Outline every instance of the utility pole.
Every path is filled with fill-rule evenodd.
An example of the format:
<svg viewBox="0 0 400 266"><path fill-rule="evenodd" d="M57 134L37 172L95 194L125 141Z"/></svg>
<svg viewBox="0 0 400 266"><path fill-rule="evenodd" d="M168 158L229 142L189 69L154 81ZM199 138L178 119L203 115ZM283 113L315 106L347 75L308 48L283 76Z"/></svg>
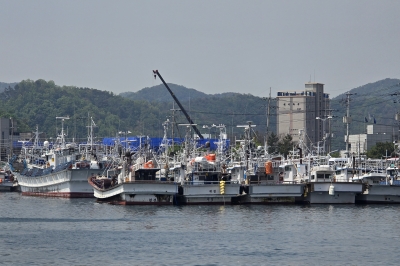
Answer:
<svg viewBox="0 0 400 266"><path fill-rule="evenodd" d="M268 145L269 128L269 126L270 112L271 96L271 86L270 89L268 101L267 117L266 126L266 144Z"/></svg>
<svg viewBox="0 0 400 266"><path fill-rule="evenodd" d="M269 97L267 98L263 97L265 98L262 99L267 100L266 115L266 136L265 147L267 150L268 145L269 129L269 125L271 113L271 99L272 101L271 94L271 86L270 88ZM275 106L274 106L275 108L277 107Z"/></svg>
<svg viewBox="0 0 400 266"><path fill-rule="evenodd" d="M347 124L346 125L346 154L347 158L350 158L349 153L349 124L351 123L350 110L350 100L351 102L350 96L353 95L352 93L348 92L346 94L346 110L347 108L346 116L343 117L343 123Z"/></svg>
<svg viewBox="0 0 400 266"><path fill-rule="evenodd" d="M11 116L10 119L10 125L11 123L10 130L10 134L11 132L10 139L10 156L9 158L11 159L13 155L13 137L14 131L13 120Z"/></svg>
<svg viewBox="0 0 400 266"><path fill-rule="evenodd" d="M398 135L400 131L400 115L398 110L397 113L395 115L395 119L397 122L397 134L395 134ZM399 137L397 136L397 142L399 139ZM395 135L394 133L393 136L394 134L393 138L395 138Z"/></svg>
<svg viewBox="0 0 400 266"><path fill-rule="evenodd" d="M328 137L327 150L329 154L331 151L331 141L333 137L332 135L331 124L331 120L328 120L328 125L327 129L328 133ZM336 111L333 109L326 109L327 112L326 117L327 117L331 116L330 117L334 118L334 116L332 114L333 111Z"/></svg>

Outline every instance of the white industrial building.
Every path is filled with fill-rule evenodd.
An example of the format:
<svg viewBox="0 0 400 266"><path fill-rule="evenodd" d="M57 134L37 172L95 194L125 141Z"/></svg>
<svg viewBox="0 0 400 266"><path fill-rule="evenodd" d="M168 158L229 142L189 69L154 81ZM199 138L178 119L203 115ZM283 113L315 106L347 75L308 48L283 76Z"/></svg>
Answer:
<svg viewBox="0 0 400 266"><path fill-rule="evenodd" d="M379 142L393 142L396 137L395 136L392 126L380 125L372 124L367 126L367 134L359 134L349 135L349 152L354 155L366 153L368 149L374 146ZM346 141L346 135L343 140Z"/></svg>

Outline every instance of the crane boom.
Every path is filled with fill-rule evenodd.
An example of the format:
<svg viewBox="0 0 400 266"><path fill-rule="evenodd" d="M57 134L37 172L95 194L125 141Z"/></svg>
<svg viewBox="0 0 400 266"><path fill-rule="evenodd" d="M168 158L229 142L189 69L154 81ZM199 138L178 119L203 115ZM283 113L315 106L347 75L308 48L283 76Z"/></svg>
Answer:
<svg viewBox="0 0 400 266"><path fill-rule="evenodd" d="M188 121L200 139L204 139L203 135L200 132L189 116L186 111L181 104L172 91L162 77L158 71L159 70L153 70L154 75L156 78L156 74L158 76L168 90L171 95L179 107L186 117Z"/></svg>

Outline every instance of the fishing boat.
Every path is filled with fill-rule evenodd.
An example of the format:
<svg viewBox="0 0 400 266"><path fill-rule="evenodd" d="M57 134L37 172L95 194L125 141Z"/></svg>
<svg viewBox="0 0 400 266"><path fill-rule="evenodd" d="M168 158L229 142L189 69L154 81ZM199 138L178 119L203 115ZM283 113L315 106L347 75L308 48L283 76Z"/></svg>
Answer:
<svg viewBox="0 0 400 266"><path fill-rule="evenodd" d="M222 166L214 159L215 154L210 154L203 157L196 157L191 160L187 169L186 179L183 181L181 186L183 191L184 204L192 205L197 204L230 204L235 203L240 191L240 184L231 180L225 171L221 169Z"/></svg>
<svg viewBox="0 0 400 266"><path fill-rule="evenodd" d="M51 145L48 141L44 141L43 145L39 145L39 135L38 128L36 128L34 145L32 147L24 146L22 149L21 160L25 166L23 170L19 172L15 171L13 172L23 195L34 196L67 197L67 198L84 197L93 197L93 190L87 182L87 178L91 175L95 174L99 174L106 170L108 163L105 157L98 160L99 154L99 146L94 144L92 136L94 123L92 119L91 129L88 142L87 144L76 145L73 143L66 143L65 138L64 125L64 119L69 119L66 117L61 117L62 123L61 133L58 135L56 143Z"/></svg>
<svg viewBox="0 0 400 266"><path fill-rule="evenodd" d="M354 178L352 182L359 182L363 184L364 188L363 192L356 196L356 203L400 203L400 181L399 170L397 166L397 161L389 160L385 162L386 170L382 171L379 169L373 170L367 173L362 174L358 178Z"/></svg>
<svg viewBox="0 0 400 266"><path fill-rule="evenodd" d="M241 195L244 195L241 199L241 203L246 204L266 204L283 203L287 204L294 203L299 201L304 191L305 184L295 180L297 169L292 160L284 161L282 156L273 156L267 153L267 149L261 146L256 147L253 141L252 128L257 126L248 121L248 125L238 126L244 128L244 138L241 140L237 140L238 144L238 149L232 154L237 154L238 158L231 163L229 170L233 176L238 172L238 182L242 184ZM241 174L243 169L244 175Z"/></svg>
<svg viewBox="0 0 400 266"><path fill-rule="evenodd" d="M136 151L126 151L124 160L122 164L117 166L110 170L104 175L93 175L86 180L94 190L94 196L101 202L108 202L113 204L128 205L172 205L178 192L178 184L172 181L168 181L162 178L157 178L157 173L161 170L156 156L152 152L146 143Z"/></svg>
<svg viewBox="0 0 400 266"><path fill-rule="evenodd" d="M10 165L6 162L0 162L0 191L10 191L8 192L18 191L19 189L18 183L14 175L11 171L8 165Z"/></svg>
<svg viewBox="0 0 400 266"><path fill-rule="evenodd" d="M351 180L347 179L341 179L336 176L335 170L332 165L324 164L318 164L311 166L310 177L307 183L306 190L304 196L304 201L308 202L312 204L355 204L355 199L357 194L362 193L363 189L363 185L360 183L351 182Z"/></svg>
<svg viewBox="0 0 400 266"><path fill-rule="evenodd" d="M225 127L224 125L215 126L220 129L219 139L215 143L217 147L215 152L206 151L200 152L194 139L190 138L190 131L188 125L185 139L185 143L180 160L185 170L184 179L179 179L180 187L178 198L180 204L195 205L201 204L214 205L234 204L239 202L238 197L240 197L240 183L231 180L231 176L227 171L227 165L225 161L225 153L227 145ZM183 173L176 168L173 170L177 173ZM182 176L178 174L176 176Z"/></svg>

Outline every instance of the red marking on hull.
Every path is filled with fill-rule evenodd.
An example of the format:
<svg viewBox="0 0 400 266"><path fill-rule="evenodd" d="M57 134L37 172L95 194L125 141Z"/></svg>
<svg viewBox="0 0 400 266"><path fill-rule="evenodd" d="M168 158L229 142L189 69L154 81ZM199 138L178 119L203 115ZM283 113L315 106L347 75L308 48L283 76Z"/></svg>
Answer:
<svg viewBox="0 0 400 266"><path fill-rule="evenodd" d="M53 197L72 198L94 198L94 194L93 193L89 193L69 192L22 192L22 195L26 196L30 196L49 197Z"/></svg>

